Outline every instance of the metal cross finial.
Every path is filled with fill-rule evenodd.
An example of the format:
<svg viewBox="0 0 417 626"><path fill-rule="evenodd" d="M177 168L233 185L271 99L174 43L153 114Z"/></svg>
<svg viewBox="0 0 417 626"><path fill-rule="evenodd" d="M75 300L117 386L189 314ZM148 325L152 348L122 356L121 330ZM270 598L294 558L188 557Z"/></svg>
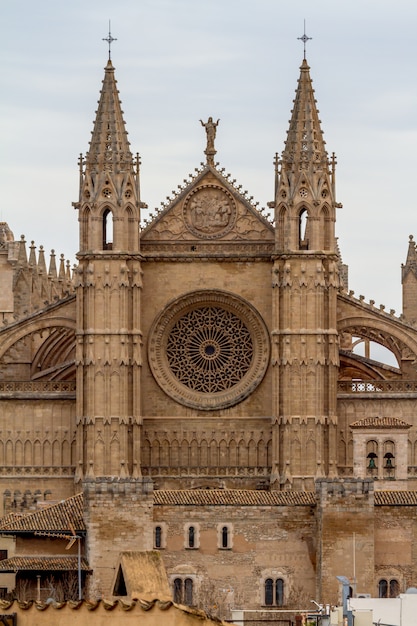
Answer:
<svg viewBox="0 0 417 626"><path fill-rule="evenodd" d="M117 39L112 37L111 32L111 23L109 19L109 30L108 37L101 40L106 41L108 42L109 50L109 60L111 60L111 45L113 41L117 41Z"/></svg>
<svg viewBox="0 0 417 626"><path fill-rule="evenodd" d="M305 19L304 22L304 33L302 37L297 38L297 39L302 41L304 45L304 59L306 59L306 45L307 41L311 40L313 38L311 38L306 35L305 23Z"/></svg>

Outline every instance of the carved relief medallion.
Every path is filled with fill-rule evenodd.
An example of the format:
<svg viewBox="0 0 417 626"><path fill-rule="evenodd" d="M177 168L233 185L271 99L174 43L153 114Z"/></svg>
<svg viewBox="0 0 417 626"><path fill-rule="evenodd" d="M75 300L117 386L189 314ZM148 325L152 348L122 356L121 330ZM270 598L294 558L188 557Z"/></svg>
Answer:
<svg viewBox="0 0 417 626"><path fill-rule="evenodd" d="M207 184L192 191L186 199L183 206L184 221L188 229L196 236L202 238L216 238L221 237L231 230L235 222L236 216L236 207L235 202L232 196L227 190L212 184Z"/></svg>
<svg viewBox="0 0 417 626"><path fill-rule="evenodd" d="M184 405L203 410L211 410L231 406L243 400L256 388L264 376L269 360L269 335L262 319L252 306L230 293L206 290L193 293L171 303L156 320L151 330L148 354L151 370L160 387L172 398Z"/></svg>

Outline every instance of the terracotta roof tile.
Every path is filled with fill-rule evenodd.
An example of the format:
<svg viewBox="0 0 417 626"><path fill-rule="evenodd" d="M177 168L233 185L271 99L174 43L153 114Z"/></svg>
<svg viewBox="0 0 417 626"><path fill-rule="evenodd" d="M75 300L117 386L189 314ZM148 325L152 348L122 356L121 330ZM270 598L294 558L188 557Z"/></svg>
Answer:
<svg viewBox="0 0 417 626"><path fill-rule="evenodd" d="M417 506L417 491L391 491L374 491L374 498L375 506Z"/></svg>
<svg viewBox="0 0 417 626"><path fill-rule="evenodd" d="M184 506L205 506L209 505L216 506L291 506L297 505L301 506L314 505L316 504L315 492L244 490L239 490L199 489L197 490L158 490L154 491L154 505L161 505Z"/></svg>
<svg viewBox="0 0 417 626"><path fill-rule="evenodd" d="M33 571L70 571L74 570L78 571L78 557L76 556L33 557L23 556L15 556L7 559L0 560L0 572ZM87 560L83 558L81 560L81 569L84 571L90 571Z"/></svg>
<svg viewBox="0 0 417 626"><path fill-rule="evenodd" d="M358 428L381 429L379 428L388 429L406 429L411 428L412 425L398 418L392 417L368 417L355 422L351 423L349 428Z"/></svg>
<svg viewBox="0 0 417 626"><path fill-rule="evenodd" d="M81 493L57 503L20 517L13 519L9 515L0 520L0 532L27 533L32 533L36 531L53 532L71 532L71 526L77 531L85 531L86 527L83 518L83 494Z"/></svg>

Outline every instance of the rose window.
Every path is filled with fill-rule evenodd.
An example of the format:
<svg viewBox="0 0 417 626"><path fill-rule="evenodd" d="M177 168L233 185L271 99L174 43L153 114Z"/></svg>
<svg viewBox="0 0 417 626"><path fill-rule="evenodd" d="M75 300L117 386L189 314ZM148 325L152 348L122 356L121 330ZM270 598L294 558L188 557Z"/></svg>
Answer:
<svg viewBox="0 0 417 626"><path fill-rule="evenodd" d="M200 392L215 393L232 387L242 379L249 369L253 358L253 347L250 333L244 322L232 312L218 307L206 307L193 310L183 316L176 322L169 335L167 345L167 356L169 367L176 378L189 388Z"/></svg>
<svg viewBox="0 0 417 626"><path fill-rule="evenodd" d="M269 340L267 331L258 313L247 303L233 295L220 292L203 291L192 294L174 302L159 316L151 330L149 348L149 361L154 377L163 390L180 403L200 409L209 410L233 405L247 397L261 381L265 373L269 358Z"/></svg>

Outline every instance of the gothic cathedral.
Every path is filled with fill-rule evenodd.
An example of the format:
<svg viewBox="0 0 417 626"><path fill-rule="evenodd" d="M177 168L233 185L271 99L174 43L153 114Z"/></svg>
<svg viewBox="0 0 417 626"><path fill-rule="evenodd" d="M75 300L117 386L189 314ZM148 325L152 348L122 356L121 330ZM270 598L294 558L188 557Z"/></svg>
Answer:
<svg viewBox="0 0 417 626"><path fill-rule="evenodd" d="M412 236L402 271L403 312L399 317L348 289L348 268L342 261L335 232L337 208L334 155L327 154L308 65L303 58L284 151L275 159L275 193L268 210L262 210L215 160L217 120L202 121L206 137L205 160L146 223L141 217L140 159L130 149L112 62L107 63L89 150L79 161L80 195L74 204L79 220L78 265L72 269L52 254L48 264L43 249L16 240L7 222L0 223L0 487L3 516L28 514L47 502L51 504L81 494L85 529L84 554L89 570L89 595L118 596L116 568L121 552L160 550L176 602L201 605L213 594L228 619L232 607L263 611L295 605L300 597L337 603L339 574L349 577L356 591L376 595L417 585L417 251ZM396 366L370 358L370 346L377 343L390 351Z"/></svg>

